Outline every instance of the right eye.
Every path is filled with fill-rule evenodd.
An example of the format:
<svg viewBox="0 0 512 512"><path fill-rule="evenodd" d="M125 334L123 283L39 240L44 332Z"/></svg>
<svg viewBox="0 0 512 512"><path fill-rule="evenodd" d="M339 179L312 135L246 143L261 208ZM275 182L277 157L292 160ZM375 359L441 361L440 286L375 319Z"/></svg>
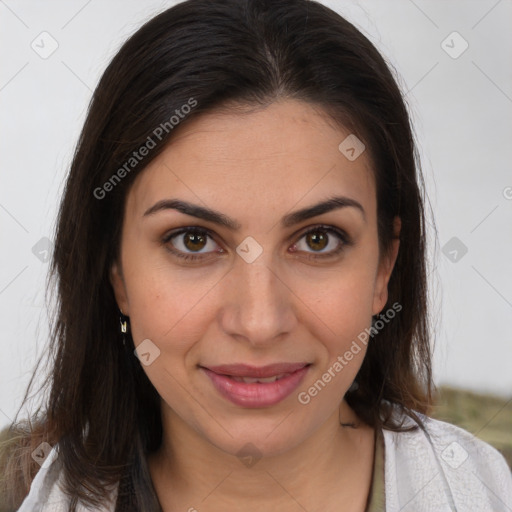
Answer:
<svg viewBox="0 0 512 512"><path fill-rule="evenodd" d="M168 249L171 253L180 258L187 260L198 260L205 259L207 253L217 252L218 253L224 252L222 249L218 250L207 250L203 252L198 252L209 247L208 239L214 240L209 231L203 228L190 226L176 230L165 235L162 242ZM209 246L213 246L218 245L215 242ZM175 238L177 242L172 242Z"/></svg>

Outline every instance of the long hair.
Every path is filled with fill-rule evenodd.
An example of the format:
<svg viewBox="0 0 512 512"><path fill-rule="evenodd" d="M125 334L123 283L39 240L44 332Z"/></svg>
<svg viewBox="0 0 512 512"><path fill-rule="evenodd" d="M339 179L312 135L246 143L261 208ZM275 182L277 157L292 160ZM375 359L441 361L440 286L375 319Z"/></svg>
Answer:
<svg viewBox="0 0 512 512"><path fill-rule="evenodd" d="M129 334L123 347L119 326L119 312L109 278L109 269L118 256L125 199L133 179L169 144L178 118L180 127L205 112L242 107L263 108L280 99L295 99L320 107L339 126L348 129L363 141L370 155L376 183L379 245L382 254L389 250L393 236L393 217L401 217L400 249L389 283L388 305L399 303L403 310L373 336L352 390L345 397L358 416L370 426L395 430L402 428L390 411L396 407L414 417L415 412L428 413L433 391L427 308L424 185L406 103L389 66L371 42L346 19L313 0L189 0L171 7L148 21L125 42L106 69L93 94L83 128L75 150L57 218L54 250L47 285L56 291L56 310L51 325L49 349L51 371L47 383L49 392L41 414L29 424L13 423L10 432L19 442L5 456L12 507L20 504L37 469L29 451L42 440L59 445L59 458L65 474L66 491L76 502L97 505L105 498L105 485L119 482L118 510L154 511L159 508L145 458L160 445L162 434L159 396L133 354L134 344ZM143 146L151 147L142 160L134 156Z"/></svg>

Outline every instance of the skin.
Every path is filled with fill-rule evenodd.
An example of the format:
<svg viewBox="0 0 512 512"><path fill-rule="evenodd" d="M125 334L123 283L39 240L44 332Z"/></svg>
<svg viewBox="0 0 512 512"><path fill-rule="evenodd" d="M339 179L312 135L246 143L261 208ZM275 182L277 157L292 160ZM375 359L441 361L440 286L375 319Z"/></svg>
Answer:
<svg viewBox="0 0 512 512"><path fill-rule="evenodd" d="M135 180L126 198L120 258L111 268L111 280L119 308L129 317L135 346L149 338L161 352L144 370L162 398L163 446L148 459L152 479L163 510L237 511L242 510L322 511L339 510L341 499L346 511L363 511L370 487L374 448L374 430L361 422L343 398L364 359L365 347L305 406L296 397L318 380L387 304L387 286L398 251L398 238L387 256L378 253L376 188L367 151L351 162L337 148L349 133L332 123L321 109L295 100L281 100L264 109L241 115L240 111L204 114L177 128L171 143ZM198 366L245 362L259 367L274 362L312 362L312 366L298 390L275 406L252 409L234 405L220 395ZM144 216L144 212L160 199L177 198L216 210L240 223L238 232L170 209ZM284 215L327 199L338 194L358 201L364 207L364 216L354 206L337 209L284 229L279 222ZM345 231L352 241L339 255L314 259L314 255L332 253L342 243L333 232L318 231L329 240L318 246L302 233L321 223ZM182 234L165 243L161 239L174 229L192 226L211 230L212 236L199 243ZM250 235L263 249L262 255L248 264L235 250ZM236 454L248 443L255 445L261 458L248 468ZM189 254L203 254L204 259L189 263L172 254L169 248ZM340 422L354 422L357 428L343 427ZM399 234L399 218L395 221L395 235Z"/></svg>

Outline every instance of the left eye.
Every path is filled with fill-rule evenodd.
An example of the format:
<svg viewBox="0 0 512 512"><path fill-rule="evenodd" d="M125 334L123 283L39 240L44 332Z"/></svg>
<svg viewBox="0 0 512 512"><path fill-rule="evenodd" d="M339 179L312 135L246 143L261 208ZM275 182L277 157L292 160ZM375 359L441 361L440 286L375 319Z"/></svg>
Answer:
<svg viewBox="0 0 512 512"><path fill-rule="evenodd" d="M303 233L299 240L305 239L305 243L307 247L314 249L312 253L306 250L309 254L309 258L318 258L335 256L343 251L345 247L351 244L351 243L347 235L343 231L327 226L316 226ZM302 250L300 248L300 242L293 244L294 253L296 249ZM332 234L337 239L337 243L334 243ZM331 246L331 250L322 251L327 247Z"/></svg>

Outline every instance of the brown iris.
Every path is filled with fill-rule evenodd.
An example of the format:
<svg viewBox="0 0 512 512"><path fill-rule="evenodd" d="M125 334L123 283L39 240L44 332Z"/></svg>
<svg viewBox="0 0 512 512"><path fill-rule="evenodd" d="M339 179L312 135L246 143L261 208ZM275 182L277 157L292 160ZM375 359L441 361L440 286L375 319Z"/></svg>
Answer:
<svg viewBox="0 0 512 512"><path fill-rule="evenodd" d="M328 242L328 238L325 233L322 233L322 231L316 231L307 234L306 239L309 246L313 249L319 250L324 249Z"/></svg>
<svg viewBox="0 0 512 512"><path fill-rule="evenodd" d="M206 243L206 237L198 233L192 233L194 232L190 233L186 233L185 236L185 241L184 243L186 247L190 250L199 250L203 248ZM193 244L204 244L200 247L196 247L198 246ZM192 245L188 245L190 241Z"/></svg>

